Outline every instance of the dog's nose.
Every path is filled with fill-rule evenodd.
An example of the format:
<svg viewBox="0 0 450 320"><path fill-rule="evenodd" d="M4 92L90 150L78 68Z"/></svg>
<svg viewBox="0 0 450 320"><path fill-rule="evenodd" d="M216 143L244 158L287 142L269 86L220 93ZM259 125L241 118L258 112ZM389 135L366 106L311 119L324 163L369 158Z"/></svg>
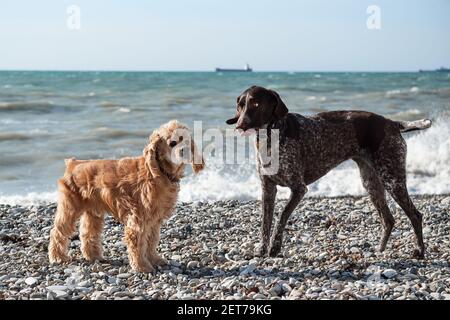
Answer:
<svg viewBox="0 0 450 320"><path fill-rule="evenodd" d="M175 141L171 141L169 145L171 146L169 147L173 147L172 148L176 146L177 144L177 142Z"/></svg>
<svg viewBox="0 0 450 320"><path fill-rule="evenodd" d="M238 119L236 129L240 129L244 131L245 131L251 128L252 122L248 114L245 113Z"/></svg>

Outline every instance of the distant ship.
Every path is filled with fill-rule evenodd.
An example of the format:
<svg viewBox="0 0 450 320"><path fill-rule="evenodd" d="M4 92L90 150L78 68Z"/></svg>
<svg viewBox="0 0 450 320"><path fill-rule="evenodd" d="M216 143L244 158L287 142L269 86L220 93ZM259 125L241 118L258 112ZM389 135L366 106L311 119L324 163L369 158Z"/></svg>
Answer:
<svg viewBox="0 0 450 320"><path fill-rule="evenodd" d="M441 67L441 68L433 70L419 70L419 72L443 72L450 73L450 69L448 68Z"/></svg>
<svg viewBox="0 0 450 320"><path fill-rule="evenodd" d="M440 68L434 71L439 72L450 72L450 69L448 68L440 67L442 68Z"/></svg>
<svg viewBox="0 0 450 320"><path fill-rule="evenodd" d="M216 72L252 72L253 70L250 66L249 64L246 64L245 68L241 69L232 69L220 68L216 68Z"/></svg>

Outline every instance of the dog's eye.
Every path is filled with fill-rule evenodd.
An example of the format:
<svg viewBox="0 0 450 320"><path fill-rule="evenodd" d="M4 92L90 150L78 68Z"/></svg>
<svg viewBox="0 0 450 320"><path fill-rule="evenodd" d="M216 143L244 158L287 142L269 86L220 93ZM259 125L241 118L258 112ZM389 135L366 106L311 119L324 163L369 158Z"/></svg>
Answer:
<svg viewBox="0 0 450 320"><path fill-rule="evenodd" d="M183 136L180 136L179 138L179 142L182 142L183 140Z"/></svg>
<svg viewBox="0 0 450 320"><path fill-rule="evenodd" d="M173 148L174 147L178 144L177 143L176 141L171 141L169 145L169 146Z"/></svg>
<svg viewBox="0 0 450 320"><path fill-rule="evenodd" d="M254 107L258 107L259 105L259 103L254 103Z"/></svg>

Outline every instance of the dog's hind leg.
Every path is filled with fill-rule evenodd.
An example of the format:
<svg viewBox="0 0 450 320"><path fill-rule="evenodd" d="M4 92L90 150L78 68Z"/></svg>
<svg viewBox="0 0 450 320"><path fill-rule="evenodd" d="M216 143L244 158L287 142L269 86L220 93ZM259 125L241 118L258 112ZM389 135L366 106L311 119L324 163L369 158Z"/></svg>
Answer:
<svg viewBox="0 0 450 320"><path fill-rule="evenodd" d="M422 225L422 215L413 204L408 193L406 182L406 171L405 167L406 159L406 143L403 138L400 136L395 138L395 140L388 141L382 145L374 161L375 167L386 189L406 214L411 222L415 233L417 246L413 253L413 258L424 259L425 247L423 240Z"/></svg>
<svg viewBox="0 0 450 320"><path fill-rule="evenodd" d="M388 241L395 223L395 220L389 209L386 199L385 189L381 181L374 168L368 163L364 159L356 158L352 160L354 160L357 164L359 168L362 182L363 186L369 194L370 198L381 218L383 229L379 251L382 252L385 250Z"/></svg>
<svg viewBox="0 0 450 320"><path fill-rule="evenodd" d="M101 260L103 259L102 250L102 234L104 222L104 214L91 211L86 211L81 217L80 226L80 230L81 250L84 258L89 261Z"/></svg>
<svg viewBox="0 0 450 320"><path fill-rule="evenodd" d="M423 241L422 222L422 215L417 209L410 198L407 190L406 183L398 183L400 184L392 189L392 196L399 205L404 211L410 220L414 230L416 237L416 241L417 247L413 253L413 257L420 259L424 259L425 250L425 246Z"/></svg>
<svg viewBox="0 0 450 320"><path fill-rule="evenodd" d="M387 180L385 182L386 188L393 198L403 210L410 220L414 230L416 238L416 244L417 246L413 253L413 257L419 259L423 259L425 252L425 247L423 239L422 224L422 215L417 209L414 205L408 193L406 185L406 181L399 180L395 180L395 178L384 178Z"/></svg>
<svg viewBox="0 0 450 320"><path fill-rule="evenodd" d="M158 221L153 225L149 226L149 231L147 235L147 257L151 264L159 266L166 265L168 261L159 255L158 256L157 250L156 250L159 243L160 237L160 227L161 223Z"/></svg>
<svg viewBox="0 0 450 320"><path fill-rule="evenodd" d="M50 240L48 249L49 259L51 263L61 263L70 260L68 253L69 241L76 229L76 224L80 216L80 212L76 205L77 199L73 199L71 196L71 192L63 181L59 180L59 185L58 204L53 227L50 233Z"/></svg>
<svg viewBox="0 0 450 320"><path fill-rule="evenodd" d="M423 239L422 224L422 215L417 209L410 198L407 190L406 183L399 183L399 185L394 187L391 192L392 196L399 205L404 211L408 217L412 225L416 236L416 240L417 248L414 250L413 255L414 258L423 259L425 254L425 247Z"/></svg>

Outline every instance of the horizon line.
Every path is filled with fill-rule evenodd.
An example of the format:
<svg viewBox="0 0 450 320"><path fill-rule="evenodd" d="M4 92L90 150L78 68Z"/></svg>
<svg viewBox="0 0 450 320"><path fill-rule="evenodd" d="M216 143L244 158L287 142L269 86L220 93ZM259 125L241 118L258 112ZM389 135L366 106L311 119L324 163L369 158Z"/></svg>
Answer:
<svg viewBox="0 0 450 320"><path fill-rule="evenodd" d="M151 70L144 70L122 69L53 69L0 69L0 72L106 72L104 73L110 72L149 73L155 72L176 73L190 72L191 73L222 73L221 71L217 71L213 69L209 70L158 70L159 69ZM416 69L414 70L254 70L250 72L240 71L233 72L229 72L225 71L225 73L242 73L246 74L257 73L267 73L271 72L278 73L412 73L422 71L427 72L431 72L438 69Z"/></svg>

